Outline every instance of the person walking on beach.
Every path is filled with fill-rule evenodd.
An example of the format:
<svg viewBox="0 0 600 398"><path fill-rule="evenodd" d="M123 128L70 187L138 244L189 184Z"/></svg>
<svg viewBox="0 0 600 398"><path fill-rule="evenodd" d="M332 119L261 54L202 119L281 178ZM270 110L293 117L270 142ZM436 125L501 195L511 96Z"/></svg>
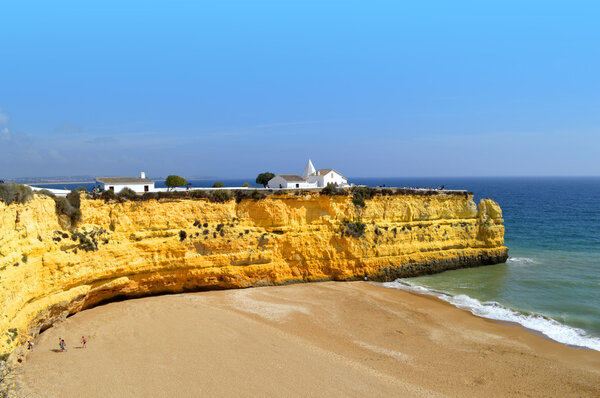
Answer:
<svg viewBox="0 0 600 398"><path fill-rule="evenodd" d="M82 341L81 339L82 347L82 348L86 348L86 342L87 342L84 336L82 336Z"/></svg>
<svg viewBox="0 0 600 398"><path fill-rule="evenodd" d="M62 344L62 340L59 336L59 347L61 351L64 351L63 342Z"/></svg>
<svg viewBox="0 0 600 398"><path fill-rule="evenodd" d="M33 351L34 345L33 341L31 340L29 340L28 343L28 350L29 350Z"/></svg>
<svg viewBox="0 0 600 398"><path fill-rule="evenodd" d="M61 343L62 349L63 351L67 351L67 349L66 344L64 339L61 339Z"/></svg>

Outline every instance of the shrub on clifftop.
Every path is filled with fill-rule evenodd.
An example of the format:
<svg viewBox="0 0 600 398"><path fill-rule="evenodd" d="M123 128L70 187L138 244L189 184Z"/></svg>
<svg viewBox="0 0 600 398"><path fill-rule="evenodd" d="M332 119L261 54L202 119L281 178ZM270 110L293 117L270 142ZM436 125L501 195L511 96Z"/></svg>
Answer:
<svg viewBox="0 0 600 398"><path fill-rule="evenodd" d="M358 211L366 207L365 199L371 199L376 195L376 190L372 188L368 187L353 187L352 190L353 196L352 201L355 207Z"/></svg>
<svg viewBox="0 0 600 398"><path fill-rule="evenodd" d="M346 190L342 189L339 188L336 184L332 183L328 183L326 187L322 188L322 189L319 194L333 196L346 195L348 194Z"/></svg>
<svg viewBox="0 0 600 398"><path fill-rule="evenodd" d="M118 198L116 194L115 194L113 190L106 190L101 193L100 198L106 202L113 200L118 200Z"/></svg>
<svg viewBox="0 0 600 398"><path fill-rule="evenodd" d="M119 197L130 200L134 200L138 199L138 195L130 188L126 187L124 187L118 194Z"/></svg>
<svg viewBox="0 0 600 398"><path fill-rule="evenodd" d="M208 193L204 191L200 190L191 190L193 191L189 191L189 196L192 198L204 198L208 196Z"/></svg>
<svg viewBox="0 0 600 398"><path fill-rule="evenodd" d="M82 186L75 188L72 192L86 193L88 192L86 188Z"/></svg>
<svg viewBox="0 0 600 398"><path fill-rule="evenodd" d="M142 202L143 201L148 200L154 200L158 199L158 193L152 192L144 192L141 197Z"/></svg>
<svg viewBox="0 0 600 398"><path fill-rule="evenodd" d="M212 192L209 197L210 202L224 203L232 199L232 195L230 191L224 190L219 190Z"/></svg>
<svg viewBox="0 0 600 398"><path fill-rule="evenodd" d="M79 208L74 206L67 198L63 197L55 197L55 205L56 211L58 215L66 215L70 220L72 225L76 223L81 220L81 212Z"/></svg>
<svg viewBox="0 0 600 398"><path fill-rule="evenodd" d="M4 183L0 185L0 200L8 205L14 203L24 204L33 198L33 192L29 186L13 183Z"/></svg>
<svg viewBox="0 0 600 398"><path fill-rule="evenodd" d="M42 189L42 190L35 191L35 194L44 196L48 196L55 199L56 195L50 191L46 189Z"/></svg>
<svg viewBox="0 0 600 398"><path fill-rule="evenodd" d="M240 203L242 200L247 199L251 199L257 201L266 198L266 194L264 192L260 192L257 190L250 191L246 190L237 190L233 192L233 193L236 203Z"/></svg>
<svg viewBox="0 0 600 398"><path fill-rule="evenodd" d="M66 198L72 206L78 209L80 208L81 201L80 196L80 195L82 191L78 190L74 190L67 194Z"/></svg>

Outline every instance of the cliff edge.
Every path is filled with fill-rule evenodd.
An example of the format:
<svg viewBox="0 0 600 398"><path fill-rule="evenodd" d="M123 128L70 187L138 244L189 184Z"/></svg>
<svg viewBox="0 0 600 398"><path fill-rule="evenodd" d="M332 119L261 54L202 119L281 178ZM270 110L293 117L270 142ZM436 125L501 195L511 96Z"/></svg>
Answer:
<svg viewBox="0 0 600 398"><path fill-rule="evenodd" d="M360 212L350 196L327 196L316 193L272 195L262 200L246 199L215 204L205 199L167 199L142 201L108 202L81 198L82 219L75 228L64 229L65 222L56 213L54 200L39 195L26 204L0 204L0 304L0 356L6 357L13 350L60 319L104 301L122 297L135 297L161 293L233 288L325 280L350 280L368 277L373 280L387 280L463 267L506 262L508 250L503 244L504 231L501 209L494 201L485 198L476 207L472 194L377 195L366 201Z"/></svg>

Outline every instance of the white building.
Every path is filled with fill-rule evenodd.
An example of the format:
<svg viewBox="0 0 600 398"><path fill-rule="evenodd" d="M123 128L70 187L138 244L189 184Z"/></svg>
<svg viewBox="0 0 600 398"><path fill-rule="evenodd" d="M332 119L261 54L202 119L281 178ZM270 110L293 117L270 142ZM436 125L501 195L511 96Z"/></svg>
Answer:
<svg viewBox="0 0 600 398"><path fill-rule="evenodd" d="M308 176L308 181L316 183L317 187L325 187L330 183L340 187L348 186L347 179L340 173L333 169L317 169L314 174Z"/></svg>
<svg viewBox="0 0 600 398"><path fill-rule="evenodd" d="M268 188L284 188L288 189L299 188L315 188L316 186L305 179L297 175L289 175L278 175L271 179L268 183Z"/></svg>
<svg viewBox="0 0 600 398"><path fill-rule="evenodd" d="M282 174L276 176L268 182L268 187L271 188L293 189L298 188L322 188L331 183L339 187L349 186L348 185L347 179L340 173L333 169L320 169L316 170L310 158L301 176L298 175Z"/></svg>
<svg viewBox="0 0 600 398"><path fill-rule="evenodd" d="M154 181L147 179L144 172L141 172L139 178L123 177L102 177L96 178L96 181L100 186L102 190L111 190L116 193L120 192L124 188L131 188L135 193L153 192L155 189Z"/></svg>

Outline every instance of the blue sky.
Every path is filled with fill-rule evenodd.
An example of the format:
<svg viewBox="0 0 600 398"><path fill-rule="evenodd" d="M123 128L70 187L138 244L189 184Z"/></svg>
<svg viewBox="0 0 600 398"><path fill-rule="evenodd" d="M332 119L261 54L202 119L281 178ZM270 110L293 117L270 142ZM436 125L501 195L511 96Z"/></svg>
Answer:
<svg viewBox="0 0 600 398"><path fill-rule="evenodd" d="M337 169L348 176L437 176L600 175L600 4L596 1L212 1L0 1L0 177L71 175L134 175L143 170L153 176L176 174L187 176L250 177L267 170L277 173L300 173L309 155L317 167Z"/></svg>

